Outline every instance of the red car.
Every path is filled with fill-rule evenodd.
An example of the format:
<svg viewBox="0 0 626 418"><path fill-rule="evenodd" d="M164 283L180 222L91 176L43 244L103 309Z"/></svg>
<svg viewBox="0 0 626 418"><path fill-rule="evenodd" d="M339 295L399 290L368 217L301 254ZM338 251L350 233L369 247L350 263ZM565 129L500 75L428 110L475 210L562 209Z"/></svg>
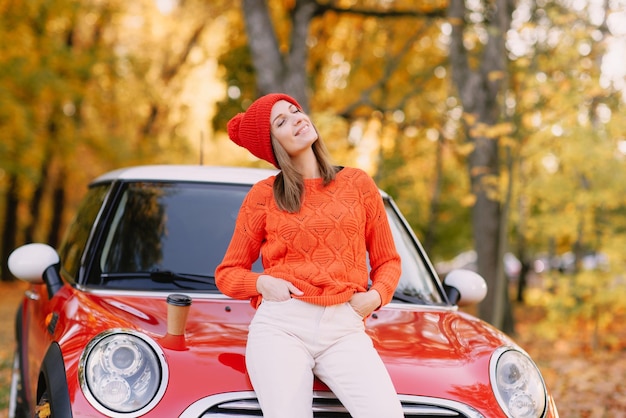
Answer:
<svg viewBox="0 0 626 418"><path fill-rule="evenodd" d="M10 417L170 417L193 418L262 416L246 372L244 356L248 325L254 313L248 301L232 300L219 292L212 277L229 243L240 204L252 184L275 173L269 170L197 166L142 166L113 171L94 180L58 251L45 244L28 244L15 250L8 259L11 273L30 284L16 316L16 348L10 404ZM504 334L471 315L459 311L458 305L480 302L487 290L483 278L469 271L453 271L441 283L426 254L391 198L381 191L404 270L393 301L367 319L366 327L389 371L407 417L501 417L518 418L559 416L539 370L527 354ZM314 382L314 417L349 417L348 413L324 384ZM182 312L183 331L173 331L174 309L168 315L168 295L191 299L191 306Z"/></svg>

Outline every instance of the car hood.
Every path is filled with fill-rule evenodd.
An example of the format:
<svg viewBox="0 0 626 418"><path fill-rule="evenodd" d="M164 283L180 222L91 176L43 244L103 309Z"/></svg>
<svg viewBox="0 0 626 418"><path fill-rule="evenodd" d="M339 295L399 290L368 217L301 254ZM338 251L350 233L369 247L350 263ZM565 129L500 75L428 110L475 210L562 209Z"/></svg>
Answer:
<svg viewBox="0 0 626 418"><path fill-rule="evenodd" d="M66 305L78 307L73 313L74 322L90 321L94 325L89 329L93 335L112 328L133 329L144 333L161 344L169 366L170 382L167 396L179 396L183 399L199 399L209 394L231 391L252 390L246 372L244 356L248 325L255 311L247 301L237 301L225 298L191 295L193 300L187 321L185 338L176 344L165 338L167 315L165 296L144 295L136 296L108 294L92 294L78 292L75 296L82 300ZM367 330L389 371L398 393L405 394L446 398L473 405L491 391L489 380L489 359L495 349L504 345L515 345L510 339L496 329L473 317L449 307L411 306L400 304L391 304L371 315L366 321ZM316 389L322 390L326 388L321 382L316 382ZM93 312L98 312L98 321L94 321ZM199 377L198 384L194 378L190 380L190 376ZM485 402L493 405L490 397Z"/></svg>

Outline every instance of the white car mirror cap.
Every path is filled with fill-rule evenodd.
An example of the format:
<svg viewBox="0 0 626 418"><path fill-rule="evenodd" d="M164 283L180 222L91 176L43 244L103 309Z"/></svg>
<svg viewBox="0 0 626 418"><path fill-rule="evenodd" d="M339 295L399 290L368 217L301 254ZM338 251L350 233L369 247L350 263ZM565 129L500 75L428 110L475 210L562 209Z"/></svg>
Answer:
<svg viewBox="0 0 626 418"><path fill-rule="evenodd" d="M60 261L58 253L53 248L46 244L36 243L32 243L21 246L14 250L10 255L8 259L8 267L11 273L19 279L33 283L43 283L43 273L49 267L56 264Z"/></svg>
<svg viewBox="0 0 626 418"><path fill-rule="evenodd" d="M444 281L445 285L454 288L459 292L460 296L457 304L460 306L465 306L480 303L485 297L487 293L487 287L484 278L478 274L470 270L462 269L452 270L445 278Z"/></svg>

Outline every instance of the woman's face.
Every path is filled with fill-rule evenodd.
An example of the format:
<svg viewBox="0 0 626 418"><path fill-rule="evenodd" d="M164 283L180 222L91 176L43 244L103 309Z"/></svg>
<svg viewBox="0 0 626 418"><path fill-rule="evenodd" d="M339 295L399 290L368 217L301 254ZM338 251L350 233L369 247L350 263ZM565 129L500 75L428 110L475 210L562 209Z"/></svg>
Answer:
<svg viewBox="0 0 626 418"><path fill-rule="evenodd" d="M280 100L274 104L270 116L271 132L274 137L292 158L296 157L303 152L309 150L311 146L318 138L317 132L308 116L299 110L296 106L289 102L284 100Z"/></svg>

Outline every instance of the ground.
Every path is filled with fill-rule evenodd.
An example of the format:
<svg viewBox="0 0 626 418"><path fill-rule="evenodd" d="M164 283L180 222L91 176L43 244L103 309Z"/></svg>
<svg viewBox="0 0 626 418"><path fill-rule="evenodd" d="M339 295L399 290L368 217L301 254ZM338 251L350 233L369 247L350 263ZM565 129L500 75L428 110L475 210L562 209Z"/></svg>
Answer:
<svg viewBox="0 0 626 418"><path fill-rule="evenodd" d="M540 368L547 385L555 399L561 418L626 418L626 315L618 315L614 318L615 324L610 333L620 339L620 343L613 347L591 349L581 330L573 330L562 333L571 337L559 339L555 342L542 338L542 328L537 325L543 317L541 310L521 306L516 308L517 335L513 337L530 355ZM559 323L552 326L558 327Z"/></svg>
<svg viewBox="0 0 626 418"><path fill-rule="evenodd" d="M11 371L14 347L14 322L16 309L23 295L26 288L26 284L19 281L8 283L0 281L0 418L8 418L8 400L11 377Z"/></svg>
<svg viewBox="0 0 626 418"><path fill-rule="evenodd" d="M513 338L525 348L541 369L545 380L555 398L561 418L626 418L626 353L623 348L594 350L582 349L578 342L565 340L555 343L542 338L540 330L536 325L543 315L540 310L520 306L516 308L517 335ZM26 287L24 283L18 281L9 283L0 282L0 418L7 418L8 398L14 342L14 323L15 311ZM616 324L625 324L626 318L616 318ZM626 338L626 332L619 336Z"/></svg>

